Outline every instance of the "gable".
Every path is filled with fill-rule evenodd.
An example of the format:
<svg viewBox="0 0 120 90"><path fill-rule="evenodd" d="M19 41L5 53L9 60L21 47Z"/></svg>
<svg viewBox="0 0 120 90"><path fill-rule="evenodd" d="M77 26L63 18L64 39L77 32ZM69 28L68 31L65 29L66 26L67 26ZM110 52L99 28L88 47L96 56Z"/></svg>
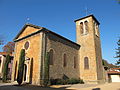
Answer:
<svg viewBox="0 0 120 90"><path fill-rule="evenodd" d="M35 32L39 31L42 27L35 26L31 24L26 24L18 34L15 38L14 40L22 38Z"/></svg>
<svg viewBox="0 0 120 90"><path fill-rule="evenodd" d="M33 27L27 26L23 32L21 33L17 39L21 38L26 36L39 30L40 29L37 29Z"/></svg>

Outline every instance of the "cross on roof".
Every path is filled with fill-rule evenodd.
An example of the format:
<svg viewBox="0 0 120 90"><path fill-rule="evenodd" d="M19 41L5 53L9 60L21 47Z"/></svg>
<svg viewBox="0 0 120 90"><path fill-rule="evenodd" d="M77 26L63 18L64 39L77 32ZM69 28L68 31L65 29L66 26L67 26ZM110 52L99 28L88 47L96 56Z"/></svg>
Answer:
<svg viewBox="0 0 120 90"><path fill-rule="evenodd" d="M27 18L26 22L27 21L26 23L29 23L30 19L31 18Z"/></svg>
<svg viewBox="0 0 120 90"><path fill-rule="evenodd" d="M85 7L85 11L84 11L87 17L88 14L90 14L90 10L92 10L87 8L87 7Z"/></svg>

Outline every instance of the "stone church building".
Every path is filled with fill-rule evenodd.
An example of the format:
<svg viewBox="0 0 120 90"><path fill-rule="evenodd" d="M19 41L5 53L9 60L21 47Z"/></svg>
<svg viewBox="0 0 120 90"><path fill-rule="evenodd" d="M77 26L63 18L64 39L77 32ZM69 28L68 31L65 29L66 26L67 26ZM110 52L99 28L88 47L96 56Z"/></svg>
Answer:
<svg viewBox="0 0 120 90"><path fill-rule="evenodd" d="M43 27L38 26L30 24L25 24L21 31L18 33L14 40L15 44L15 51L13 64L12 77L12 81L16 81L18 70L19 61L20 53L21 49L25 49L25 56L26 58L24 68L24 76L23 81L26 82L36 85L40 85L42 80L44 79L44 68L45 56L48 51L50 53L49 74L49 79L53 79L62 78L64 74L65 75L70 78L81 78L86 83L100 83L104 82L104 76L102 62L101 47L99 29L99 24L100 24L96 18L92 15L91 15L75 20L76 26L76 41L78 42L74 42L54 32Z"/></svg>

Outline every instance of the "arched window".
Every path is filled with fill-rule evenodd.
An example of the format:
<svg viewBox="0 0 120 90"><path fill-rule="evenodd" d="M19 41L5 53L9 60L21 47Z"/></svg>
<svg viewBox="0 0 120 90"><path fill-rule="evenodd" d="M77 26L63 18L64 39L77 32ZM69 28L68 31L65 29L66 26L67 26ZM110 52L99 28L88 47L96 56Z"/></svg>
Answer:
<svg viewBox="0 0 120 90"><path fill-rule="evenodd" d="M24 64L24 81L26 81L26 80L27 76L26 78L27 74L27 66L28 65Z"/></svg>
<svg viewBox="0 0 120 90"><path fill-rule="evenodd" d="M50 59L49 64L52 65L53 65L53 59L54 55L53 50L52 48L49 52L49 61Z"/></svg>
<svg viewBox="0 0 120 90"><path fill-rule="evenodd" d="M66 67L67 66L66 55L65 53L63 56L63 67Z"/></svg>
<svg viewBox="0 0 120 90"><path fill-rule="evenodd" d="M96 35L99 36L99 27L100 26L96 25Z"/></svg>
<svg viewBox="0 0 120 90"><path fill-rule="evenodd" d="M81 22L80 25L80 33L83 34L83 22Z"/></svg>
<svg viewBox="0 0 120 90"><path fill-rule="evenodd" d="M89 62L88 57L85 57L84 60L84 69L89 69Z"/></svg>
<svg viewBox="0 0 120 90"><path fill-rule="evenodd" d="M17 62L16 60L15 67L15 71L14 76L14 80L18 79L17 78L16 71L17 73Z"/></svg>
<svg viewBox="0 0 120 90"><path fill-rule="evenodd" d="M27 50L29 47L29 42L27 41L24 45L25 50Z"/></svg>
<svg viewBox="0 0 120 90"><path fill-rule="evenodd" d="M89 33L88 32L88 21L83 22L85 23L85 34Z"/></svg>
<svg viewBox="0 0 120 90"><path fill-rule="evenodd" d="M0 69L1 67L1 56L0 58Z"/></svg>
<svg viewBox="0 0 120 90"><path fill-rule="evenodd" d="M99 36L99 27L97 23L95 22L94 22L95 34L97 36Z"/></svg>
<svg viewBox="0 0 120 90"><path fill-rule="evenodd" d="M77 65L76 58L76 57L74 57L74 68L76 68L76 63Z"/></svg>

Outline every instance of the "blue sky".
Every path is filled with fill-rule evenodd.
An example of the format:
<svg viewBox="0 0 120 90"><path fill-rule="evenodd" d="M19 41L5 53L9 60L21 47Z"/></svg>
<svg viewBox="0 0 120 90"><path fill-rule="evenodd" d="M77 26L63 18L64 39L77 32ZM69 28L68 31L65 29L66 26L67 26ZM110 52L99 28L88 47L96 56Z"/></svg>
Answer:
<svg viewBox="0 0 120 90"><path fill-rule="evenodd" d="M117 2L117 0L0 0L0 35L4 35L3 36L5 39L5 44L8 42L13 40L13 39L19 31L20 31L24 24L28 22L39 26L45 27L75 42L75 25L74 20L82 17L86 16L85 9L87 6L88 10L88 15L90 14L94 14L94 15L98 20L101 24L100 25L101 41L102 49L102 57L107 60L111 63L113 63L115 62L115 58L113 58L115 55L115 49L117 46L116 41L117 43L118 38L120 35L120 6ZM0 47L0 51L2 51L2 44ZM27 22L27 18L30 18L29 22L28 20Z"/></svg>

